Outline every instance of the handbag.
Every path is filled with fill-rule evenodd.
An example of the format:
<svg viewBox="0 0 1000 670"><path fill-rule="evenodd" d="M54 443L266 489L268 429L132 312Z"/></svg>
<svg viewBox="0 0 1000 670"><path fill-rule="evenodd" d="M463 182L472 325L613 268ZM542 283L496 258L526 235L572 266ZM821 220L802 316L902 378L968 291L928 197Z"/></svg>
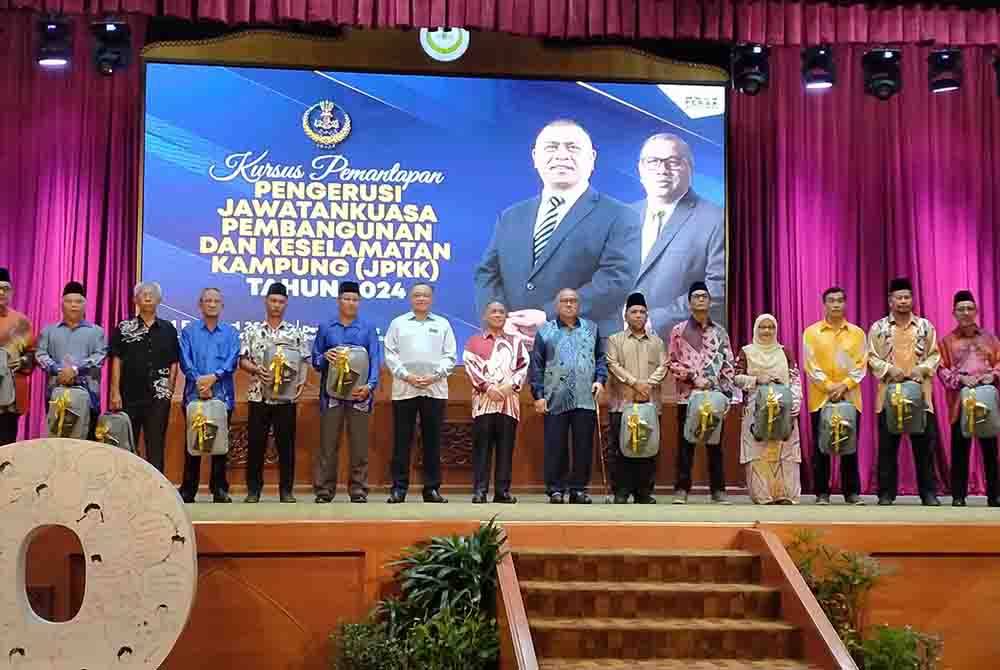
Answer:
<svg viewBox="0 0 1000 670"><path fill-rule="evenodd" d="M758 387L755 394L755 411L753 419L752 433L757 442L779 441L787 440L791 435L793 428L792 412L793 396L791 389L788 385L780 384L763 384Z"/></svg>
<svg viewBox="0 0 1000 670"><path fill-rule="evenodd" d="M220 455L228 453L229 446L228 431L228 409L225 403L217 398L209 400L195 400L188 404L186 410L187 432L187 452L193 456Z"/></svg>
<svg viewBox="0 0 1000 670"><path fill-rule="evenodd" d="M623 412L619 436L619 448L623 456L630 458L648 458L656 455L659 451L660 446L659 433L659 419L656 406L650 402L633 403Z"/></svg>
<svg viewBox="0 0 1000 670"><path fill-rule="evenodd" d="M690 443L717 445L721 440L722 424L729 407L729 399L719 391L696 391L689 397L687 416L684 431L685 440Z"/></svg>

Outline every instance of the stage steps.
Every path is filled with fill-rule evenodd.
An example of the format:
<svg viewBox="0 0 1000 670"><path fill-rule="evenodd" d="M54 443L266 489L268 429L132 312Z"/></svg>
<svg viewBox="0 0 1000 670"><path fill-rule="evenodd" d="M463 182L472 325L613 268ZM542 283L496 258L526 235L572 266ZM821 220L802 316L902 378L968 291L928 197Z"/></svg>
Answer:
<svg viewBox="0 0 1000 670"><path fill-rule="evenodd" d="M803 660L803 641L799 629L781 619L781 594L777 589L761 585L761 559L752 552L734 549L702 550L627 550L514 549L514 563L540 670L588 670L624 668L639 670L811 670Z"/></svg>

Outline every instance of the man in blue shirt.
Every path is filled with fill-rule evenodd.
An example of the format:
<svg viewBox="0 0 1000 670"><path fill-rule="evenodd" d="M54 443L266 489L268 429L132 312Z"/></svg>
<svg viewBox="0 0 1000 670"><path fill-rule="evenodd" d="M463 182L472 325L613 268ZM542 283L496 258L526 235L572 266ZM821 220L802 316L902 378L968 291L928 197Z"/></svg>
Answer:
<svg viewBox="0 0 1000 670"><path fill-rule="evenodd" d="M180 336L181 370L185 376L184 407L196 400L219 399L226 403L230 420L235 404L234 373L238 364L240 349L240 336L234 327L219 320L223 307L223 297L221 291L215 288L205 288L198 301L203 317L184 328ZM215 503L230 503L229 486L226 475L227 454L212 456L210 486ZM200 483L201 456L192 456L185 450L184 478L179 492L185 503L194 502Z"/></svg>
<svg viewBox="0 0 1000 670"><path fill-rule="evenodd" d="M349 489L351 502L367 503L368 485L368 425L373 406L374 391L377 387L382 359L381 346L376 328L358 317L360 295L358 282L344 281L339 284L338 317L320 326L313 344L312 364L321 374L320 393L321 421L320 448L314 463L314 490L316 503L330 503L336 493L339 459L339 439L346 422L350 446L350 474ZM349 399L332 398L327 392L327 377L330 372L330 365L337 363L336 347L362 346L368 354L369 365L367 382L354 388Z"/></svg>
<svg viewBox="0 0 1000 670"><path fill-rule="evenodd" d="M544 473L546 492L552 504L562 504L567 490L568 448L569 437L572 430L572 470L568 477L569 500L570 504L588 504L592 501L585 492L590 480L593 454L592 443L596 420L596 402L608 377L604 346L594 322L579 317L581 299L574 289L562 289L556 299L557 318L544 324L536 335L528 375L536 411L544 416Z"/></svg>

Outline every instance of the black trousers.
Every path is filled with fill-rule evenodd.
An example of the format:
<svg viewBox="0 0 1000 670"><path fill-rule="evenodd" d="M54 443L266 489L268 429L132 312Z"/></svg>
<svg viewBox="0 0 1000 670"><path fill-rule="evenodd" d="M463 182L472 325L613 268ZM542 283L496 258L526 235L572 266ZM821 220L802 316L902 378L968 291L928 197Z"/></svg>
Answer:
<svg viewBox="0 0 1000 670"><path fill-rule="evenodd" d="M952 423L951 442L951 490L953 498L966 498L968 490L969 466L969 457L971 446L971 439L963 436L961 426L961 420ZM986 495L990 503L996 500L998 495L998 441L996 437L987 439L979 439L979 444L982 455L986 482Z"/></svg>
<svg viewBox="0 0 1000 670"><path fill-rule="evenodd" d="M620 436L622 416L622 412L610 412L609 416L610 422L610 432L608 441L609 457L611 464L614 491L616 495L625 497L632 495L637 500L651 496L655 486L655 479L657 464L657 456L642 458L628 458L621 452L620 443Z"/></svg>
<svg viewBox="0 0 1000 670"><path fill-rule="evenodd" d="M567 489L572 493L584 492L589 484L591 476L593 453L593 439L596 422L596 411L587 409L576 409L558 414L545 414L544 419L544 480L547 494L566 493ZM572 456L572 470L570 470L570 452Z"/></svg>
<svg viewBox="0 0 1000 670"><path fill-rule="evenodd" d="M878 475L879 485L878 496L895 500L898 490L898 453L901 435L890 434L887 421L887 412L883 411L879 417ZM927 427L923 434L909 436L914 458L920 497L936 495L936 488L934 477L934 449L936 445L938 432L936 418L933 413L927 412Z"/></svg>
<svg viewBox="0 0 1000 670"><path fill-rule="evenodd" d="M201 456L192 455L187 451L185 443L185 458L183 479L180 491L182 497L192 497L197 494L200 484ZM227 476L228 453L224 454L211 456L210 490L213 494L220 493L228 493L229 487ZM227 423L231 426L232 410L227 413Z"/></svg>
<svg viewBox="0 0 1000 670"><path fill-rule="evenodd" d="M17 437L20 415L15 413L0 413L0 446L13 443L17 441Z"/></svg>
<svg viewBox="0 0 1000 670"><path fill-rule="evenodd" d="M494 495L509 494L512 476L512 460L518 422L514 418L502 413L491 413L475 417L473 421L473 493L484 495L488 492L492 461L494 453L496 457L494 476Z"/></svg>
<svg viewBox="0 0 1000 670"><path fill-rule="evenodd" d="M167 399L157 399L148 402L136 403L125 402L122 407L130 420L135 441L137 445L141 434L144 439L146 460L160 472L164 473L164 452L165 440L171 407L171 401Z"/></svg>
<svg viewBox="0 0 1000 670"><path fill-rule="evenodd" d="M689 442L685 439L684 430L688 409L688 403L677 404L678 412L678 429L679 433L677 458L676 463L677 471L675 485L675 491L681 491L690 492L692 484L691 475L694 460L695 444ZM706 445L709 461L710 489L712 493L725 492L725 482L722 446L723 439L721 436L719 445Z"/></svg>
<svg viewBox="0 0 1000 670"><path fill-rule="evenodd" d="M263 487L263 470L268 434L273 426L279 461L279 493L291 493L294 487L296 412L295 403L271 404L260 402L249 402L248 435L248 456L246 472L246 481L248 493L255 493L259 495Z"/></svg>
<svg viewBox="0 0 1000 670"><path fill-rule="evenodd" d="M391 468L393 480L393 490L404 493L408 490L411 458L411 444L414 438L416 419L420 417L423 454L423 492L437 491L441 485L440 462L440 439L446 400L421 396L414 398L392 401L394 425L394 447Z"/></svg>
<svg viewBox="0 0 1000 670"><path fill-rule="evenodd" d="M844 496L859 495L861 490L858 455L856 450L853 454L840 454L841 490ZM813 453L814 492L817 495L830 495L831 455L821 452L817 446ZM821 411L811 413L812 432L814 444L818 444L820 429L820 419Z"/></svg>

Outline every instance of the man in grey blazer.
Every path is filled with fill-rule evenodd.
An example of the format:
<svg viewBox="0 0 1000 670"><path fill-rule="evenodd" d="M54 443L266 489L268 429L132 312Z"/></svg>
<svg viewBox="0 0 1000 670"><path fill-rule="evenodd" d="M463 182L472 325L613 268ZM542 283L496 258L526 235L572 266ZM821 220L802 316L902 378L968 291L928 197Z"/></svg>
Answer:
<svg viewBox="0 0 1000 670"><path fill-rule="evenodd" d="M689 317L687 294L688 287L695 281L705 281L711 296L710 317L716 321L724 324L726 255L724 210L716 204L699 196L691 186L694 160L690 147L677 135L662 133L648 137L641 150L637 169L648 198L632 205L640 215L640 253L636 256L638 275L634 290L643 293L648 304L650 327L666 342L673 326Z"/></svg>
<svg viewBox="0 0 1000 670"><path fill-rule="evenodd" d="M575 121L560 119L547 124L536 138L531 158L544 186L540 195L513 205L500 214L490 242L475 272L477 310L482 311L488 303L497 301L506 305L514 318L523 310L545 310L547 319L554 319L553 298L561 288L572 288L579 294L581 315L597 323L602 337L621 330L621 306L635 282L639 249L639 221L635 210L591 188L589 182L596 159L596 152L586 131Z"/></svg>

